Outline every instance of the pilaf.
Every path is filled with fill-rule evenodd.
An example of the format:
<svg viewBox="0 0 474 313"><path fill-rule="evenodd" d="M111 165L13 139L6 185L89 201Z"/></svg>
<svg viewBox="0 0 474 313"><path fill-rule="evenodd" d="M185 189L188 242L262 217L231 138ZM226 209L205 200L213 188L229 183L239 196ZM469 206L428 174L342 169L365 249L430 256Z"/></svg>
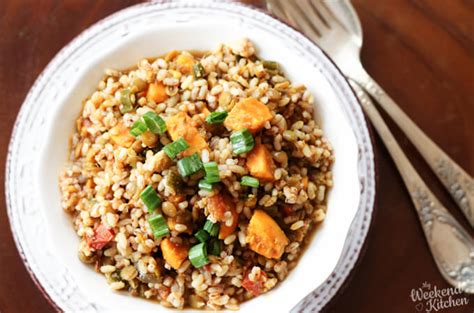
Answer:
<svg viewBox="0 0 474 313"><path fill-rule="evenodd" d="M323 132L314 119L313 97L303 85L292 84L284 75L277 62L258 59L254 46L247 38L228 45L221 44L214 52L200 53L174 50L159 58L141 60L133 70L107 70L96 91L85 101L71 139L70 160L60 175L62 206L72 217L75 230L80 238L78 257L104 275L112 290L126 290L132 295L155 300L167 307L209 309L238 309L240 303L271 290L296 266L297 260L315 227L326 218L326 195L332 184L331 166L334 161L331 145L323 136Z"/></svg>

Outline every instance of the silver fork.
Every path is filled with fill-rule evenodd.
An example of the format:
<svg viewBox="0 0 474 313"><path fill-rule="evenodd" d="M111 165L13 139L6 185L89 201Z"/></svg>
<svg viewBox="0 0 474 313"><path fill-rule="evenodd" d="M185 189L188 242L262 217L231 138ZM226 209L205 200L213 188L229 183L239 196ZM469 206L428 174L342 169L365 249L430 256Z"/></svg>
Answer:
<svg viewBox="0 0 474 313"><path fill-rule="evenodd" d="M430 249L436 264L444 278L452 285L470 293L474 293L474 240L447 210L428 188L403 152L372 102L367 95L356 82L363 84L351 74L363 73L370 83L370 78L363 69L359 57L359 49L363 39L355 35L351 35L332 13L328 7L320 1L305 1L301 0L293 1L267 0L270 10L280 18L287 19L297 28L302 30L325 50L341 68L344 73L350 77L350 82L359 98L364 109L390 153L406 185L416 209ZM424 149L421 144L430 146L430 151L419 151L426 153L437 153L441 157L446 155L430 140L416 126L395 104L388 96L384 95L390 102L385 102L382 106L394 106L402 115L396 117L404 120L405 128L413 128L409 132L411 136L424 136L424 142L415 139L419 149ZM472 183L472 178L463 172L467 181ZM441 175L440 180L447 182ZM371 89L365 85L367 92ZM357 15L354 18L358 21Z"/></svg>
<svg viewBox="0 0 474 313"><path fill-rule="evenodd" d="M360 58L360 51L362 44L362 34L348 30L336 17L328 6L322 0L296 0L292 1L280 0L267 0L269 9L278 16L287 20L297 28L301 29L307 36L327 52L346 76L352 79L365 89L380 105L403 131L420 153L459 206L472 227L474 227L474 180L416 125L399 107L393 100L369 75L362 66ZM347 1L345 6L351 8L351 4ZM356 23L359 24L358 17L354 14Z"/></svg>

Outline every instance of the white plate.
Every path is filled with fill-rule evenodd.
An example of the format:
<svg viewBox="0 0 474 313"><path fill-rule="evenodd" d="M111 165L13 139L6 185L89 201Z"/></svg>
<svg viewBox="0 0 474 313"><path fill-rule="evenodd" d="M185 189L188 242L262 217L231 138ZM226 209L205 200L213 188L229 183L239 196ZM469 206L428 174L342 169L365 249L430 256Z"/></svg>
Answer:
<svg viewBox="0 0 474 313"><path fill-rule="evenodd" d="M334 186L329 195L327 217L298 264L285 281L272 291L241 305L241 312L282 312L321 309L336 292L354 265L367 232L373 206L375 187L373 151L367 126L358 102L347 82L331 61L312 43L293 29L263 13L240 5L223 2L203 1L182 1L169 3L149 3L135 6L119 12L94 25L79 36L54 58L32 87L18 115L9 149L6 178L6 190L9 215L15 240L26 265L36 282L55 306L67 312L122 311L172 311L154 303L111 291L103 277L79 261L76 254L78 242L69 218L61 209L57 180L60 169L66 162L69 136L74 129L74 121L81 109L81 101L93 92L105 68L126 68L144 57L156 56L173 49L208 50L223 42L229 42L242 37L249 37L256 45L260 57L280 62L291 81L305 84L315 97L317 105L317 119L321 124L326 136L333 143L336 160L333 168Z"/></svg>

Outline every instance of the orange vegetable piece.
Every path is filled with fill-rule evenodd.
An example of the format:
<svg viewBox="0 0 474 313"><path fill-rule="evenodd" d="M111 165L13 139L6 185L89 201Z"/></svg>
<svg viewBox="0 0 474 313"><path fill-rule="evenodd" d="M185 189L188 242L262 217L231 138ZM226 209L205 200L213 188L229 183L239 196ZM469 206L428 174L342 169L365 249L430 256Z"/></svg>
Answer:
<svg viewBox="0 0 474 313"><path fill-rule="evenodd" d="M169 52L165 55L165 60L168 62L172 60L178 55L179 55L179 51L175 50L173 50Z"/></svg>
<svg viewBox="0 0 474 313"><path fill-rule="evenodd" d="M187 54L181 54L177 57L176 61L177 67L180 72L184 74L187 74L192 72L193 68L193 66L195 63L194 57L191 56Z"/></svg>
<svg viewBox="0 0 474 313"><path fill-rule="evenodd" d="M113 144L123 147L127 148L131 146L135 140L134 136L130 134L130 130L124 125L121 123L119 123L109 131L111 140Z"/></svg>
<svg viewBox="0 0 474 313"><path fill-rule="evenodd" d="M249 170L251 175L254 177L265 180L274 180L274 165L272 157L270 153L267 149L264 144L257 144L252 151L248 152L246 165Z"/></svg>
<svg viewBox="0 0 474 313"><path fill-rule="evenodd" d="M242 282L242 287L249 291L252 295L257 296L263 293L264 291L264 280L266 277L265 271L261 271L261 275L260 276L255 278L255 281L250 280L249 275L246 275Z"/></svg>
<svg viewBox="0 0 474 313"><path fill-rule="evenodd" d="M279 226L268 214L261 210L255 210L255 211L249 223L247 230L247 236L246 240L249 245L250 249L259 254L268 258L279 259L282 255L286 246L288 245L289 241L285 234Z"/></svg>
<svg viewBox="0 0 474 313"><path fill-rule="evenodd" d="M191 118L184 112L180 112L175 115L167 119L166 123L167 129L170 135L173 140L176 140L183 136L186 131L189 126L190 128Z"/></svg>
<svg viewBox="0 0 474 313"><path fill-rule="evenodd" d="M223 194L219 193L208 198L207 205L208 210L210 214L212 214L215 219L219 222L223 221L225 217L225 213L230 210L234 209L234 204L229 197Z"/></svg>
<svg viewBox="0 0 474 313"><path fill-rule="evenodd" d="M239 215L235 209L235 207L232 202L232 205L230 211L232 215L232 222L231 226L227 226L225 222L220 223L219 238L220 239L224 239L230 235L234 232L238 225L239 217Z"/></svg>
<svg viewBox="0 0 474 313"><path fill-rule="evenodd" d="M224 239L228 236L234 232L238 225L239 214L237 213L235 205L229 197L220 193L208 198L207 208L217 221L220 222L219 239ZM229 226L225 225L225 213L229 211L232 215L232 225Z"/></svg>
<svg viewBox="0 0 474 313"><path fill-rule="evenodd" d="M167 96L164 84L158 82L154 82L156 83L151 83L148 87L147 93L146 96L147 100L153 101L156 103L161 103L168 99L168 94Z"/></svg>
<svg viewBox="0 0 474 313"><path fill-rule="evenodd" d="M189 156L196 152L200 153L203 149L207 149L208 147L207 143L204 138L199 132L195 126L191 118L184 112L179 112L179 113L169 118L166 122L167 128L170 135L173 140L177 140L183 136L190 147L183 152L183 156Z"/></svg>
<svg viewBox="0 0 474 313"><path fill-rule="evenodd" d="M225 127L231 130L237 131L246 128L251 132L254 133L262 129L265 123L273 118L273 116L270 110L266 105L254 98L246 98L235 105L230 112L224 122Z"/></svg>
<svg viewBox="0 0 474 313"><path fill-rule="evenodd" d="M94 234L92 237L88 237L87 240L88 245L92 248L96 250L100 250L101 249L106 245L113 239L115 234L113 230L106 227L105 225L101 224L96 224L94 228Z"/></svg>
<svg viewBox="0 0 474 313"><path fill-rule="evenodd" d="M184 156L189 156L195 153L196 152L200 153L203 149L207 149L208 147L207 143L204 138L199 132L196 128L193 127L188 129L190 130L183 136L189 145L190 147L186 150L183 153Z"/></svg>
<svg viewBox="0 0 474 313"><path fill-rule="evenodd" d="M170 264L173 269L178 269L184 261L188 256L188 246L184 244L173 243L169 238L166 238L161 241L161 248L165 261Z"/></svg>
<svg viewBox="0 0 474 313"><path fill-rule="evenodd" d="M204 107L201 111L201 113L203 113L206 118L210 113L210 111L206 108L208 107Z"/></svg>

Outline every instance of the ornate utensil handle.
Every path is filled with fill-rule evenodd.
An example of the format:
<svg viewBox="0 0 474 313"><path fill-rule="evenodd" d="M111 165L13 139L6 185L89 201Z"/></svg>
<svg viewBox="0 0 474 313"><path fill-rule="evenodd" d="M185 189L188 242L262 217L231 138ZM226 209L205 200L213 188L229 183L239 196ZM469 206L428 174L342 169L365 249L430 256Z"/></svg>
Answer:
<svg viewBox="0 0 474 313"><path fill-rule="evenodd" d="M356 82L350 81L360 100L364 109L383 141L395 163L406 185L416 209L428 244L436 264L444 278L452 285L469 293L474 293L474 240L457 221L443 206L426 185L401 149L369 97Z"/></svg>
<svg viewBox="0 0 474 313"><path fill-rule="evenodd" d="M435 143L408 117L385 91L363 70L356 80L374 98L393 120L403 131L420 153L459 206L472 227L474 227L474 179L467 173L455 162Z"/></svg>

